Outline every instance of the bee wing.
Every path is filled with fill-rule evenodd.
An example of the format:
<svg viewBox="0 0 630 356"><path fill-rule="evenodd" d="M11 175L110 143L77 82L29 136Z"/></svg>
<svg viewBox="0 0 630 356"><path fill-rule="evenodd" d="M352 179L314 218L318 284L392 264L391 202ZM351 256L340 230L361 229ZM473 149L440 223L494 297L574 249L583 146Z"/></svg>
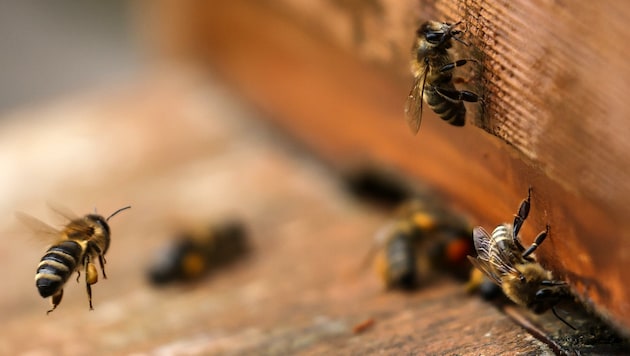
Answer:
<svg viewBox="0 0 630 356"><path fill-rule="evenodd" d="M498 248L494 245L492 237L486 230L479 226L478 226L473 229L473 241L478 255L474 262L471 262L499 285L501 285L501 276L508 274L519 273L509 262L509 257L505 255L504 251Z"/></svg>
<svg viewBox="0 0 630 356"><path fill-rule="evenodd" d="M88 236L92 236L94 232L92 227L87 224L86 220L78 215L66 206L53 202L48 201L47 204L50 209L56 214L60 216L65 220L66 220L66 224L62 231L66 236L72 236L75 238L84 238Z"/></svg>
<svg viewBox="0 0 630 356"><path fill-rule="evenodd" d="M60 231L57 229L30 215L20 212L16 212L15 215L18 220L27 227L39 237L43 237L48 238L52 236L59 236Z"/></svg>
<svg viewBox="0 0 630 356"><path fill-rule="evenodd" d="M405 112L408 124L413 134L417 134L422 120L423 104L423 96L428 72L428 68L426 66L421 75L416 78L410 92L405 105Z"/></svg>
<svg viewBox="0 0 630 356"><path fill-rule="evenodd" d="M386 224L377 230L374 236L374 239L361 264L363 270L371 261L372 261L380 249L382 249L395 231L399 222L395 221L391 221Z"/></svg>
<svg viewBox="0 0 630 356"><path fill-rule="evenodd" d="M47 204L48 208L50 209L56 214L62 217L67 221L73 221L79 219L79 216L70 209L67 207L62 205L55 202L48 201Z"/></svg>
<svg viewBox="0 0 630 356"><path fill-rule="evenodd" d="M498 275L497 275L492 271L492 267L487 261L476 258L469 256L467 256L472 265L487 276L489 278L496 284L500 286L502 284L501 280Z"/></svg>
<svg viewBox="0 0 630 356"><path fill-rule="evenodd" d="M492 237L484 228L480 226L476 226L473 230L473 242L479 258L483 260L487 260L490 259L492 249Z"/></svg>
<svg viewBox="0 0 630 356"><path fill-rule="evenodd" d="M397 223L396 221L391 221L386 224L378 229L374 236L374 241L373 245L378 248L383 247L391 235L396 229Z"/></svg>

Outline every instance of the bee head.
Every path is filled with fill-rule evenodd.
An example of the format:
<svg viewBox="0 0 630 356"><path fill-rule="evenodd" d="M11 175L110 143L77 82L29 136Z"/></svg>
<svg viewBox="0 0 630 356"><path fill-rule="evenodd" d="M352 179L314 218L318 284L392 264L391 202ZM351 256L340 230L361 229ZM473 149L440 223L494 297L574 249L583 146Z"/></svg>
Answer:
<svg viewBox="0 0 630 356"><path fill-rule="evenodd" d="M562 282L550 281L543 281L548 283L543 283L544 287L536 291L534 299L530 308L536 313L541 313L546 311L554 306L567 297L569 293L568 288L566 284Z"/></svg>
<svg viewBox="0 0 630 356"><path fill-rule="evenodd" d="M462 22L460 21L454 24L445 22L429 21L419 27L417 31L418 44L419 50L426 51L432 49L434 50L438 48L443 49L448 49L452 47L452 42L449 40L453 39L465 45L468 44L458 37L464 32L454 29Z"/></svg>
<svg viewBox="0 0 630 356"><path fill-rule="evenodd" d="M92 230L92 235L94 236L101 237L98 239L100 245L100 249L104 255L107 251L109 246L110 236L111 232L108 224L108 220L115 215L122 211L130 208L130 206L119 209L106 218L100 215L96 214L89 214L84 217L84 221L89 225Z"/></svg>
<svg viewBox="0 0 630 356"><path fill-rule="evenodd" d="M89 221L93 226L94 224L94 234L103 234L109 236L110 232L110 229L107 223L106 219L99 215L95 214L90 214L86 216L87 221Z"/></svg>
<svg viewBox="0 0 630 356"><path fill-rule="evenodd" d="M417 31L417 36L422 39L426 40L430 44L437 46L446 45L447 48L451 46L448 40L457 35L461 34L461 31L452 29L460 23L457 23L453 25L449 23L445 23L436 21L429 21L420 26L420 27Z"/></svg>
<svg viewBox="0 0 630 356"><path fill-rule="evenodd" d="M104 255L109 248L109 239L110 235L109 226L106 219L99 215L95 214L90 214L85 216L85 219L90 227L92 231L92 236L96 237L96 240L100 250Z"/></svg>

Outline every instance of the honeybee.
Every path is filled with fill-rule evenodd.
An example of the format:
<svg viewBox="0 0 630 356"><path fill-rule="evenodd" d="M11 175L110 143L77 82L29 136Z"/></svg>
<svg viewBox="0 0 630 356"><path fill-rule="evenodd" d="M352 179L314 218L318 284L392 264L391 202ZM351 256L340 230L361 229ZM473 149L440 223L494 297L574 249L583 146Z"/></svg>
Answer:
<svg viewBox="0 0 630 356"><path fill-rule="evenodd" d="M54 234L59 237L59 241L50 247L41 259L36 271L35 282L40 295L44 298L51 297L52 309L48 310L47 314L55 310L62 300L63 292L63 287L73 272L78 272L77 283L83 268L85 273L86 285L90 310L93 310L91 286L98 282L98 273L94 262L98 258L103 278L107 278L104 268L106 261L104 256L109 248L111 233L108 222L113 216L132 207L128 206L117 210L106 218L96 214L89 214L82 217L72 218L70 222L60 231L35 218L18 212L16 216L26 224L44 233Z"/></svg>
<svg viewBox="0 0 630 356"><path fill-rule="evenodd" d="M414 82L406 102L405 111L408 123L413 133L417 133L421 124L423 108L423 101L426 101L433 111L444 120L455 126L463 126L465 123L466 109L463 102L476 102L480 99L477 94L469 91L456 89L453 82L453 70L471 61L477 62L473 59L461 59L453 61L448 51L452 46L453 39L467 46L468 44L458 37L463 31L455 29L462 21L453 24L435 21L428 21L421 25L416 33L417 37L412 49L412 60L411 64Z"/></svg>
<svg viewBox="0 0 630 356"><path fill-rule="evenodd" d="M413 200L400 207L398 217L381 229L376 236L378 249L375 260L375 268L387 289L399 288L404 289L411 289L430 278L437 271L448 271L458 277L465 278L470 269L465 257L472 252L473 248L470 236L471 228L465 219L460 216L437 205L417 200Z"/></svg>
<svg viewBox="0 0 630 356"><path fill-rule="evenodd" d="M149 266L147 275L150 282L156 286L178 281L188 282L200 279L213 269L229 264L246 253L248 249L245 230L242 224L236 221L232 221L221 224L208 226L201 231L184 231L169 245L159 252L156 258Z"/></svg>
<svg viewBox="0 0 630 356"><path fill-rule="evenodd" d="M502 289L505 295L516 304L526 307L536 313L542 313L550 309L556 317L567 325L574 328L560 317L555 310L555 305L571 296L570 289L566 282L554 279L551 271L547 270L538 263L533 253L549 234L549 225L541 232L537 236L532 244L526 250L522 244L518 234L529 213L531 202L531 187L526 198L522 201L512 224L504 223L496 227L491 235L479 225L473 229L473 240L477 254L476 258L467 256L471 263L480 270Z"/></svg>

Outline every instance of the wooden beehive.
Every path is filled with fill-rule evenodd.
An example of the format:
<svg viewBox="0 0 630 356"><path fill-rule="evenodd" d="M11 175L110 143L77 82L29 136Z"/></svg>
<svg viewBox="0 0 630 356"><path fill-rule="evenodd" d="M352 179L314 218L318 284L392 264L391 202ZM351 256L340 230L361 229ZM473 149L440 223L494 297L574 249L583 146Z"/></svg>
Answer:
<svg viewBox="0 0 630 356"><path fill-rule="evenodd" d="M589 5L557 2L413 1L358 0L296 1L159 1L135 2L139 24L160 61L194 63L198 66L158 66L131 85L17 112L0 120L0 144L3 198L0 208L0 261L9 273L1 297L0 354L334 354L517 354L628 354L628 342L568 301L557 312L578 328L573 330L549 313L535 315L504 300L489 303L465 292L464 284L440 272L413 292L386 291L365 263L375 233L391 223L391 212L366 203L349 192L339 174L365 167L384 174L402 190L409 184L465 213L488 229L511 219L529 186L533 187L532 209L521 238L527 243L549 222L552 233L536 253L543 264L571 284L580 299L625 333L630 323L628 278L627 179L628 152L624 147L626 104L623 99L628 71L624 66L627 6L607 0ZM45 200L61 203L79 214L94 211L106 213L129 203L133 208L111 222L113 237L107 256L107 277L94 286L94 311L88 310L83 279L67 281L63 304L47 317L48 301L40 298L33 285L33 272L46 247L28 241L27 233L12 216L17 209L56 225L45 213ZM453 55L474 57L480 64L460 68L458 85L482 94L483 103L468 106L468 123L463 129L447 125L427 109L418 135L410 134L402 111L412 80L409 71L410 49L418 24L428 19L465 22L467 47L459 46ZM145 278L153 253L173 239L176 231L236 217L246 225L249 255L195 282L155 288Z"/></svg>
<svg viewBox="0 0 630 356"><path fill-rule="evenodd" d="M552 234L538 254L543 264L568 281L582 299L621 328L630 329L630 277L623 272L630 267L630 151L628 142L630 103L624 96L630 92L630 72L625 44L630 38L625 22L630 14L630 5L615 1L584 2L538 1L524 2L467 0L409 1L405 2L340 0L310 3L290 0L271 2L238 1L229 3L162 0L145 19L158 48L169 55L192 58L207 65L268 114L267 118L339 168L359 159L398 170L405 175L431 183L454 202L476 215L480 224L488 228L510 218L530 185L534 188L532 212L523 239L527 243L549 222ZM405 125L402 108L412 79L408 73L409 51L417 24L428 19L451 21L463 20L467 25L466 37L481 61L480 76L473 86L484 96L481 106L469 106L470 124L462 129L449 126L427 111L418 136L412 136Z"/></svg>

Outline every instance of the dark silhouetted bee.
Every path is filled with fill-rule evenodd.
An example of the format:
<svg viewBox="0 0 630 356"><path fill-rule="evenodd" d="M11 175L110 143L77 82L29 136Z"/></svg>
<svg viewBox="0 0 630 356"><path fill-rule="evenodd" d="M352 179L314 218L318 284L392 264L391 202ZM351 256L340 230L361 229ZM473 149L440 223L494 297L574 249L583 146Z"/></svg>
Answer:
<svg viewBox="0 0 630 356"><path fill-rule="evenodd" d="M453 61L448 51L452 46L452 40L468 45L458 37L463 32L455 29L462 21L453 24L434 21L428 21L420 26L417 32L417 38L412 49L412 72L414 76L414 82L406 103L405 110L409 126L414 134L418 132L422 119L423 101L426 101L433 111L444 120L455 126L463 126L465 123L466 109L463 102L475 102L479 100L478 95L469 91L456 89L453 82L453 70L474 59L461 59Z"/></svg>
<svg viewBox="0 0 630 356"><path fill-rule="evenodd" d="M96 214L89 214L79 218L74 218L60 231L26 214L16 213L17 217L25 223L38 231L53 234L59 237L59 241L49 248L38 265L35 280L38 291L43 298L51 297L52 307L47 313L51 312L60 304L63 294L63 287L73 272L78 272L77 282L82 268L84 269L90 310L93 309L92 302L91 285L98 282L98 275L94 262L98 259L104 279L107 278L104 269L105 260L104 256L109 248L111 235L108 220L120 212L131 207L127 206L116 211L106 218Z"/></svg>
<svg viewBox="0 0 630 356"><path fill-rule="evenodd" d="M544 268L537 262L533 253L549 234L549 224L535 239L531 246L526 249L522 246L518 234L529 213L530 208L531 192L530 188L527 198L522 202L512 224L504 223L496 227L491 235L481 227L474 227L473 232L473 240L477 254L476 258L468 257L472 264L480 270L502 289L505 295L515 303L528 308L537 313L542 313L551 309L555 316L573 329L573 327L560 317L554 308L556 304L563 300L571 297L570 289L566 282L553 279L552 273Z"/></svg>
<svg viewBox="0 0 630 356"><path fill-rule="evenodd" d="M150 265L148 271L148 280L155 285L162 285L173 282L186 282L198 280L214 269L224 266L243 256L248 250L245 229L241 223L232 221L222 224L209 226L201 231L189 231L182 233L169 245L164 248Z"/></svg>
<svg viewBox="0 0 630 356"><path fill-rule="evenodd" d="M437 271L447 271L461 278L467 278L470 268L466 259L467 255L474 251L470 237L471 226L462 217L435 204L424 202L420 200L413 200L401 206L395 219L380 230L376 237L377 250L375 261L375 268L387 289L396 288L411 289L430 278Z"/></svg>

